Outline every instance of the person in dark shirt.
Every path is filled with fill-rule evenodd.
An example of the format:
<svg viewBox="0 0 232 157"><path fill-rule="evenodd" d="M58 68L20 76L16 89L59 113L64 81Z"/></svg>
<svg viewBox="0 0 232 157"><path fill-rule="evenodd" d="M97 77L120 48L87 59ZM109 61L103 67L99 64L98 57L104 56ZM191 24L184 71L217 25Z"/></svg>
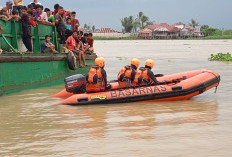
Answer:
<svg viewBox="0 0 232 157"><path fill-rule="evenodd" d="M89 44L87 42L88 33L84 33L84 35L81 39L82 43L85 45Z"/></svg>
<svg viewBox="0 0 232 157"><path fill-rule="evenodd" d="M83 44L83 49L84 53L85 53L89 52L90 44L89 46L87 39L88 41L88 33L84 33L84 35L81 39L81 40Z"/></svg>
<svg viewBox="0 0 232 157"><path fill-rule="evenodd" d="M19 15L19 14L17 10L13 10L12 13L12 19L16 19L18 22L21 18Z"/></svg>
<svg viewBox="0 0 232 157"><path fill-rule="evenodd" d="M13 0L14 4L13 2L13 10L18 10L19 14L19 16L22 16L21 9L22 11L23 4L23 0Z"/></svg>
<svg viewBox="0 0 232 157"><path fill-rule="evenodd" d="M66 40L66 29L64 21L62 17L63 13L63 7L59 6L58 11L58 12L55 16L55 22L58 34L59 34L61 40L61 44L65 44Z"/></svg>
<svg viewBox="0 0 232 157"><path fill-rule="evenodd" d="M34 12L33 14L34 8L35 8L33 4L29 4L27 7L27 12L28 14L32 14L33 16Z"/></svg>
<svg viewBox="0 0 232 157"><path fill-rule="evenodd" d="M27 7L25 6L23 6L21 10L22 14L21 18L22 28L23 35L22 36L23 42L25 46L28 50L27 53L32 53L33 50L32 49L31 36L32 38L31 29L31 28L29 16L27 13Z"/></svg>

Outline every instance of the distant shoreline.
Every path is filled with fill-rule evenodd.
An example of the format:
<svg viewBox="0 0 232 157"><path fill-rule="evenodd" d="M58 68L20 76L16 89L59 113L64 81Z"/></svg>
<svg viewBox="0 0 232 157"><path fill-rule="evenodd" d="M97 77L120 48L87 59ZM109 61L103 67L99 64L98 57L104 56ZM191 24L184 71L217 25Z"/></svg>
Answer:
<svg viewBox="0 0 232 157"><path fill-rule="evenodd" d="M145 39L141 38L129 37L122 38L110 37L94 37L94 40L219 40L232 39L232 35L224 35L222 36L209 36L201 38L195 38L179 39Z"/></svg>

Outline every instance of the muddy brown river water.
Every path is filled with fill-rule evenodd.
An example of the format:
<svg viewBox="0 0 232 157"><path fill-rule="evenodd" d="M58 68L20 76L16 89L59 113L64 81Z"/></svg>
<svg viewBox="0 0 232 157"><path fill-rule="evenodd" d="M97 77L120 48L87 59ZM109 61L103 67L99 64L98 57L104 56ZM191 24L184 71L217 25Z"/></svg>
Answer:
<svg viewBox="0 0 232 157"><path fill-rule="evenodd" d="M152 157L156 156L163 157L207 157L228 157L232 156L232 63L224 62L213 62L207 61L211 53L226 52L232 53L232 40L185 41L179 40L173 41L96 41L95 44L97 54L106 58L106 68L109 80L115 79L118 72L124 65L128 64L131 58L138 57L143 64L147 58L151 58L155 60L155 68L152 70L156 73L169 74L198 69L211 69L217 71L221 76L221 82L215 95L214 88L190 100L173 102L134 103L110 105L84 106L74 106L56 105L60 100L48 96L53 94L63 88L63 85L56 86L24 91L16 94L0 97L0 156L21 156L25 157L30 156L56 157L63 156L88 157Z"/></svg>

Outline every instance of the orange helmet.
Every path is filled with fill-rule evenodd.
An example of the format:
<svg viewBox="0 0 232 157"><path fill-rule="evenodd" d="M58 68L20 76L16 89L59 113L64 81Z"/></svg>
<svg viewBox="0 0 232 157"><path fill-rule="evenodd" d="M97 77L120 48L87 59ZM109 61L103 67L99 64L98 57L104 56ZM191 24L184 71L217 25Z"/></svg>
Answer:
<svg viewBox="0 0 232 157"><path fill-rule="evenodd" d="M135 58L134 57L131 61L131 65L134 65L137 69L139 67L140 63L139 59Z"/></svg>
<svg viewBox="0 0 232 157"><path fill-rule="evenodd" d="M147 61L146 59L145 66L148 66L152 68L154 67L154 61L152 59L148 59Z"/></svg>
<svg viewBox="0 0 232 157"><path fill-rule="evenodd" d="M97 57L95 60L95 64L100 67L103 68L105 64L105 59L102 57Z"/></svg>

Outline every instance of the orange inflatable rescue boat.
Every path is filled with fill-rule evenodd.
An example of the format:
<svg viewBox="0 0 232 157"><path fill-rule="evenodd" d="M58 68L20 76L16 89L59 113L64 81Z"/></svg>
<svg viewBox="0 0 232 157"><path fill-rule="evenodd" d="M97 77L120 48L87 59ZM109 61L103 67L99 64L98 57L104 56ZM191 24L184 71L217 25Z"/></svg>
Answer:
<svg viewBox="0 0 232 157"><path fill-rule="evenodd" d="M203 70L198 70L185 72L159 77L156 79L160 82L163 82L162 85L154 85L142 86L130 87L122 89L117 82L111 82L111 89L107 91L103 92L93 93L82 93L78 94L78 90L77 88L77 92L70 93L69 87L73 87L77 84L83 83L84 80L79 80L78 83L72 81L67 84L66 83L66 87L67 88L52 96L55 97L64 98L64 100L58 104L77 105L84 105L103 104L124 103L142 101L171 101L184 100L189 99L219 85L220 81L220 76L217 72L209 70L201 69Z"/></svg>

